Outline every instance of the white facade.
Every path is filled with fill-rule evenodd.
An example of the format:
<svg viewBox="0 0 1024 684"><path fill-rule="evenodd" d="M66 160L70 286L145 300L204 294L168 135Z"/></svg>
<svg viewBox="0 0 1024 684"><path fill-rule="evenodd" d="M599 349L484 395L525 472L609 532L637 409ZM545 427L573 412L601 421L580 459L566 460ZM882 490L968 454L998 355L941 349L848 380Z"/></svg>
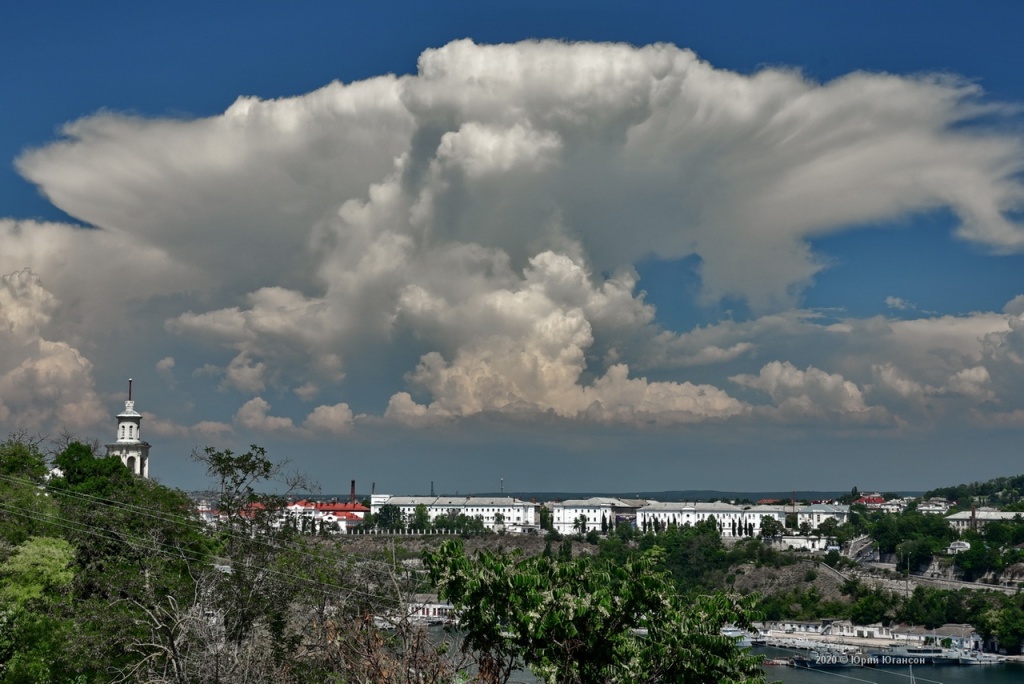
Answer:
<svg viewBox="0 0 1024 684"><path fill-rule="evenodd" d="M580 525L581 518L585 520L585 529L581 531L585 534L592 531L605 532L613 528L618 517L623 516L632 517L640 506L647 502L629 501L615 498L594 497L587 499L567 500L547 504L552 513L552 526L555 531L564 534L581 533Z"/></svg>
<svg viewBox="0 0 1024 684"><path fill-rule="evenodd" d="M653 502L637 511L637 525L639 530L646 531L664 528L673 523L678 526L695 525L708 519L713 518L723 538L740 538L760 535L763 520L768 517L785 526L787 516L795 513L798 526L805 521L816 529L824 520L833 519L839 524L847 523L849 516L849 506L818 504L797 508L786 505L768 505L742 506L721 502Z"/></svg>
<svg viewBox="0 0 1024 684"><path fill-rule="evenodd" d="M770 517L782 523L786 516L786 507L761 505L743 508L732 504L721 502L653 502L637 511L637 527L642 531L668 527L671 523L680 526L692 526L713 518L723 538L738 538L760 535L762 518Z"/></svg>
<svg viewBox="0 0 1024 684"><path fill-rule="evenodd" d="M814 504L797 509L797 525L807 522L815 530L821 523L829 519L835 520L837 524L843 524L847 522L849 518L849 506L843 505L819 504Z"/></svg>
<svg viewBox="0 0 1024 684"><path fill-rule="evenodd" d="M946 515L950 507L949 502L944 499L938 498L933 498L926 501L919 503L916 510L921 513Z"/></svg>
<svg viewBox="0 0 1024 684"><path fill-rule="evenodd" d="M999 511L990 509L979 509L972 511L962 511L958 513L946 516L946 519L953 529L960 532L972 529L981 529L989 522L997 520L1000 521L1012 521L1015 517L1023 515L1018 512Z"/></svg>
<svg viewBox="0 0 1024 684"><path fill-rule="evenodd" d="M819 552L828 550L829 543L830 539L816 535L807 536L799 535L785 535L776 538L772 541L773 545L779 548L786 549L803 550L813 552Z"/></svg>
<svg viewBox="0 0 1024 684"><path fill-rule="evenodd" d="M468 517L481 519L485 527L494 531L504 530L517 531L537 526L536 510L539 505L509 497L434 497L413 496L403 497L384 494L373 494L371 498L371 512L375 517L379 512L381 507L388 504L396 506L401 512L406 525L411 521L418 505L424 505L431 525L440 517L464 515Z"/></svg>
<svg viewBox="0 0 1024 684"><path fill-rule="evenodd" d="M137 476L148 478L149 474L149 456L150 444L141 439L141 423L142 417L134 408L131 389L131 379L129 379L129 389L124 411L117 415L117 425L116 442L106 445L106 456L119 456L123 464Z"/></svg>

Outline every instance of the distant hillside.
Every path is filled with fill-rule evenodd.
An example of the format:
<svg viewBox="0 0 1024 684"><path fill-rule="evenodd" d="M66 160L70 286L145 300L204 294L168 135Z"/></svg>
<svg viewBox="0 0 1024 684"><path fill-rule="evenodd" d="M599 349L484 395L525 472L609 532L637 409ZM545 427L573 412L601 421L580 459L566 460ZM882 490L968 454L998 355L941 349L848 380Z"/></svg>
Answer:
<svg viewBox="0 0 1024 684"><path fill-rule="evenodd" d="M962 484L934 489L925 493L926 497L941 497L958 502L962 504L975 503L999 506L1007 506L1018 504L1024 497L1024 475L998 477L984 482L976 482L968 484Z"/></svg>

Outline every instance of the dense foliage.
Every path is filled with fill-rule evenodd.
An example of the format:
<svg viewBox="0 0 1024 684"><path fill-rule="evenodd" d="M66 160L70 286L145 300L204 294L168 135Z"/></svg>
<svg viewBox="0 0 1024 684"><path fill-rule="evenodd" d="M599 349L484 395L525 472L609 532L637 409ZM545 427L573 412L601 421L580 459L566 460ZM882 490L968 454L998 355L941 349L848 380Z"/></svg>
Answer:
<svg viewBox="0 0 1024 684"><path fill-rule="evenodd" d="M283 500L256 492L279 472L259 446L243 454L210 450L195 455L216 482L221 523L213 529L200 521L188 496L132 475L117 458L97 457L90 446L72 441L53 457L60 475L48 480L48 463L37 442L14 436L0 445L0 684L142 682L188 684L211 682L406 681L409 672L417 672L421 681L449 681L460 663L440 655L443 644L426 641L399 619L394 630L386 633L374 627L371 616L392 613L405 617L402 596L414 583L394 559L359 558L317 538L297 536L288 526L278 527L274 510Z"/></svg>
<svg viewBox="0 0 1024 684"><path fill-rule="evenodd" d="M1019 505L1024 499L1024 474L1015 476L999 477L983 482L956 485L934 489L924 494L925 498L936 497L941 497L968 507L972 504L1000 506L1001 507Z"/></svg>
<svg viewBox="0 0 1024 684"><path fill-rule="evenodd" d="M518 666L525 664L546 682L571 684L630 683L764 682L758 658L738 648L734 640L720 633L725 624L749 626L754 598L735 600L722 593L682 599L669 575L658 568L664 564L664 552L657 548L630 555L622 564L587 556L563 558L544 555L532 557L483 551L467 557L460 540L449 540L438 551L425 553L425 563L441 594L458 608L466 646L477 654L483 682L505 683Z"/></svg>

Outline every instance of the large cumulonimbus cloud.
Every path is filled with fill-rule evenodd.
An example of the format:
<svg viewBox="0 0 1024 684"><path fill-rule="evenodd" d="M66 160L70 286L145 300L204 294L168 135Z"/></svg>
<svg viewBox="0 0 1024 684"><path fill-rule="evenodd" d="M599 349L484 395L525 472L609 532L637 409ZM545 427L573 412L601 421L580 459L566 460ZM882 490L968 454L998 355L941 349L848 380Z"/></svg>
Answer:
<svg viewBox="0 0 1024 684"><path fill-rule="evenodd" d="M65 126L64 139L21 156L17 167L60 208L96 229L4 221L0 274L30 266L59 300L75 299L77 317L55 328L65 336L100 334L127 308L157 336L168 330L184 343L230 350L230 358L205 369L221 375L221 388L248 396L234 417L240 427L298 434L342 433L358 420L346 402L319 406L304 421L268 415L267 388L288 389L307 402L344 384L350 367L383 346L415 350L420 363L404 369L407 385L395 388L384 417L413 424L495 412L641 424L758 417L889 424L933 396L999 403L992 375L972 370L987 363L1019 364L1010 312L973 324L970 348L936 362L899 350L912 333L851 321L845 331L815 324L808 316L787 314L821 265L807 244L811 237L944 206L960 217L959 236L999 252L1024 247L1024 228L1009 217L1022 201L1020 139L969 124L1002 109L982 102L977 87L952 77L908 77L860 73L819 85L790 70L766 69L750 76L721 70L672 45L569 44L550 41L484 46L465 40L422 53L418 74L331 85L304 96L270 101L242 97L220 116L194 120L147 119L103 112ZM763 316L745 325L729 323L680 335L660 330L632 266L642 258L700 257L703 298L742 297ZM663 374L716 364L726 367L714 383ZM822 344L815 358L791 359L793 339ZM5 350L2 369L20 367L17 356ZM82 257L112 256L102 269ZM658 380L641 377L640 368L663 373ZM922 321L936 331L943 321Z"/></svg>

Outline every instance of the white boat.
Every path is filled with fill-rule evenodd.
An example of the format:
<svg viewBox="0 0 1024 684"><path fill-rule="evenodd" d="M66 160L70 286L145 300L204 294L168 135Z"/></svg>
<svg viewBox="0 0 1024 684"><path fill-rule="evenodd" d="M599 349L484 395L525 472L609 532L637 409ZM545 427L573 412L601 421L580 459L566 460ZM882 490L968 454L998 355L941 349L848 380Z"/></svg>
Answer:
<svg viewBox="0 0 1024 684"><path fill-rule="evenodd" d="M876 667L884 667L912 665L955 665L960 664L960 653L953 649L947 649L936 646L906 646L900 645L870 653L870 664Z"/></svg>
<svg viewBox="0 0 1024 684"><path fill-rule="evenodd" d="M751 635L746 631L736 627L727 626L721 629L721 634L734 639L740 648L748 648L752 646Z"/></svg>
<svg viewBox="0 0 1024 684"><path fill-rule="evenodd" d="M997 664L1005 662L1005 657L991 653L986 653L975 650L963 649L959 651L959 663L962 665L984 665Z"/></svg>

